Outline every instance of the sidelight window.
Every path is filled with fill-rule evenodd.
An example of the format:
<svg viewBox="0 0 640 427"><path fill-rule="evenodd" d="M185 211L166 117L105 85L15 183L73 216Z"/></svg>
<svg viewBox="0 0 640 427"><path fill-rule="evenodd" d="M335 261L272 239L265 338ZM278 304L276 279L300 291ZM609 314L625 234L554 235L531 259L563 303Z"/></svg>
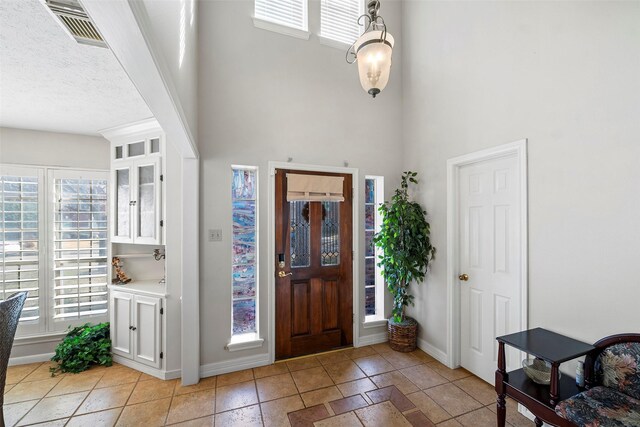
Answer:
<svg viewBox="0 0 640 427"><path fill-rule="evenodd" d="M379 232L381 225L381 218L378 208L383 201L383 192L384 178L380 176L365 176L365 219L364 223L365 243L365 278L364 282L365 304L365 322L378 320L384 318L384 280L382 276L381 268L377 266L379 251L374 245L373 240L376 233Z"/></svg>
<svg viewBox="0 0 640 427"><path fill-rule="evenodd" d="M257 321L257 296L258 292L257 255L257 168L246 166L232 166L232 314L232 336L254 335L258 333Z"/></svg>

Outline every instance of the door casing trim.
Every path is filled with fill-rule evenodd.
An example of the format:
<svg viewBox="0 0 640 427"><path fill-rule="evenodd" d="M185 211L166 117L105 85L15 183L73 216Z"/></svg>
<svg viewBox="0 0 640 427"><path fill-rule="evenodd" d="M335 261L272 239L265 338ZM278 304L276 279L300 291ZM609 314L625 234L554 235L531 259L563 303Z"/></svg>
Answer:
<svg viewBox="0 0 640 427"><path fill-rule="evenodd" d="M268 347L270 364L275 361L275 255L274 251L275 243L275 169L283 169L348 174L352 175L352 247L353 251L352 272L353 291L352 304L352 311L354 315L353 328L353 347L359 346L359 305L359 256L359 218L358 214L359 198L359 173L357 168L342 167L273 161L268 161L269 185L268 205L268 270Z"/></svg>
<svg viewBox="0 0 640 427"><path fill-rule="evenodd" d="M447 323L447 363L450 368L460 367L460 335L460 291L457 278L459 266L458 261L459 224L458 211L459 206L458 181L458 172L462 166L508 156L515 155L518 161L520 184L520 245L519 249L521 262L520 283L521 289L520 308L521 312L520 325L520 330L526 329L528 324L528 206L527 163L527 138L513 142L452 158L447 161L447 306L448 310Z"/></svg>

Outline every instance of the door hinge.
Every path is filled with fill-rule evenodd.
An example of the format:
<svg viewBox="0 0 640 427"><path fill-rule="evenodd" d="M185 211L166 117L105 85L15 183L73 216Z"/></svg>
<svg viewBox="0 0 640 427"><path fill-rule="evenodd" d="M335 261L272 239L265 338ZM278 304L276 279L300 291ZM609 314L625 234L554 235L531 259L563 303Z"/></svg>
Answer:
<svg viewBox="0 0 640 427"><path fill-rule="evenodd" d="M161 358L159 359L163 359L163 352L161 352L159 357Z"/></svg>
<svg viewBox="0 0 640 427"><path fill-rule="evenodd" d="M162 173L160 176L160 181L163 181L164 180L164 176Z"/></svg>
<svg viewBox="0 0 640 427"><path fill-rule="evenodd" d="M164 308L160 308L160 314L163 315L164 313Z"/></svg>
<svg viewBox="0 0 640 427"><path fill-rule="evenodd" d="M160 226L163 227L164 225L164 220L160 220Z"/></svg>

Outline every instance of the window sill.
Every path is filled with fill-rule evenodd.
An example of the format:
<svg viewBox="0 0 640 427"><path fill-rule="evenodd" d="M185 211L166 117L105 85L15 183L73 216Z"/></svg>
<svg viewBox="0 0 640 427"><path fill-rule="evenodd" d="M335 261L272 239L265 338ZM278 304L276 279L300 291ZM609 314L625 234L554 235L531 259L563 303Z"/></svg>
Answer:
<svg viewBox="0 0 640 427"><path fill-rule="evenodd" d="M309 40L311 32L279 24L259 18L253 16L253 22L255 27L258 28L274 32L281 34L290 36L305 40Z"/></svg>
<svg viewBox="0 0 640 427"><path fill-rule="evenodd" d="M36 344L54 342L60 341L66 336L67 332L54 332L52 333L45 333L36 335L32 335L16 336L14 340L14 346L19 346Z"/></svg>
<svg viewBox="0 0 640 427"><path fill-rule="evenodd" d="M352 45L350 44L339 41L318 35L318 37L320 44L331 47L339 49L345 51Z"/></svg>
<svg viewBox="0 0 640 427"><path fill-rule="evenodd" d="M243 350L258 348L263 347L264 339L258 337L258 333L254 334L246 334L232 337L229 343L224 348L230 352L233 352Z"/></svg>
<svg viewBox="0 0 640 427"><path fill-rule="evenodd" d="M367 316L366 318L365 316L365 320L363 323L363 328L367 329L371 328L375 328L387 325L388 321L386 318L378 316Z"/></svg>

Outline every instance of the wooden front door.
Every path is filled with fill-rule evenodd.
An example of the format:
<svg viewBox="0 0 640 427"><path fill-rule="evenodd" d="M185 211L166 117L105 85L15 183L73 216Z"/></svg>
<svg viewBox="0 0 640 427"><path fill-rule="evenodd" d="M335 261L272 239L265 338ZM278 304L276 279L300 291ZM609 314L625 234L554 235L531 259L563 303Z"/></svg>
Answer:
<svg viewBox="0 0 640 427"><path fill-rule="evenodd" d="M276 320L276 360L315 353L349 345L353 343L352 267L352 175L276 169L275 204ZM287 173L309 175L342 176L344 201L287 201Z"/></svg>

